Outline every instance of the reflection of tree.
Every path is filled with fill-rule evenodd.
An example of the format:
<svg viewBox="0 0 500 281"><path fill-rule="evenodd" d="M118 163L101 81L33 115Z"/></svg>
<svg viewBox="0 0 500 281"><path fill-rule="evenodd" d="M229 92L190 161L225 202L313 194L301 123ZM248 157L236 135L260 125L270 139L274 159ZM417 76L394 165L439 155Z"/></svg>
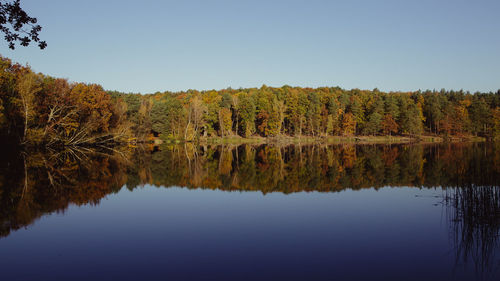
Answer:
<svg viewBox="0 0 500 281"><path fill-rule="evenodd" d="M495 183L499 175L493 171L495 157L483 157L487 155L495 155L499 153L495 146L474 144L462 145L393 145L389 146L371 145L324 145L320 146L310 145L305 146L297 145L282 146L276 145L243 145L239 146L229 145L198 147L191 144L165 146L151 156L138 153L134 162L141 163L141 169L151 170L150 181L139 180L134 184L147 183L166 186L185 186L191 188L205 188L227 190L242 190L267 192L338 191L347 188L356 189L388 186L415 186L438 187L456 186L468 182ZM128 188L134 188L131 183Z"/></svg>
<svg viewBox="0 0 500 281"><path fill-rule="evenodd" d="M500 251L500 245L498 240L500 233L500 186L482 186L468 185L447 190L445 194L445 201L448 208L448 214L453 235L454 248L458 265L462 260L465 265L469 259L472 259L476 272L483 278L488 276L488 274L500 268L500 264L498 258Z"/></svg>
<svg viewBox="0 0 500 281"><path fill-rule="evenodd" d="M56 154L36 152L8 155L0 163L0 232L6 236L9 231L30 224L43 214L66 209L69 204L98 204L101 198L120 189L124 185L131 190L140 185L149 184L166 187L173 186L214 189L229 191L259 191L263 193L276 192L288 193L309 191L332 192L347 189L379 188L386 186L407 186L428 187L497 186L500 181L498 168L500 149L494 144L385 145L241 145L197 146L191 143L178 145L167 145L160 147L140 147L128 152L110 151L104 152L74 150Z"/></svg>
<svg viewBox="0 0 500 281"><path fill-rule="evenodd" d="M41 152L21 153L21 157L15 155L8 157L6 161L2 161L1 171L3 175L3 184L0 184L0 235L7 235L12 229L16 229L29 224L45 213L65 210L70 203L79 205L86 204L98 204L101 198L110 193L118 191L126 181L126 161L122 156L115 156L108 153L72 150L57 153Z"/></svg>

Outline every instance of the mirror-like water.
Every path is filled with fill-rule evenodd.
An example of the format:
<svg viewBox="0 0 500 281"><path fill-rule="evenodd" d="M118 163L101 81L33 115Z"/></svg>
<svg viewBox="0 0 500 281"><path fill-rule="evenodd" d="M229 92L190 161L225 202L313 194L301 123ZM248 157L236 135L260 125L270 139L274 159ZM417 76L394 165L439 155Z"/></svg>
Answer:
<svg viewBox="0 0 500 281"><path fill-rule="evenodd" d="M500 276L500 144L483 144L279 146L275 145L199 146L188 144L149 148L140 147L126 151L67 151L63 153L7 153L0 165L0 272L2 280L166 280L242 280L498 280Z"/></svg>

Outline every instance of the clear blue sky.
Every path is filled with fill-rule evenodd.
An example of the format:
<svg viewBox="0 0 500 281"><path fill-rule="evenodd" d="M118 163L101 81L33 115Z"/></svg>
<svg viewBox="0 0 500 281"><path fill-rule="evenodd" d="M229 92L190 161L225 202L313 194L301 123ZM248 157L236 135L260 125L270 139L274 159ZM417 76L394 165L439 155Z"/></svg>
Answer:
<svg viewBox="0 0 500 281"><path fill-rule="evenodd" d="M365 1L256 1L122 1L22 0L21 5L44 26L40 37L48 42L46 50L39 50L35 45L10 51L6 43L0 44L0 53L22 63L29 63L35 71L58 77L65 77L72 81L100 83L105 89L144 93L169 90L210 89L288 85L297 86L339 86L345 88L379 89L384 90L451 89L475 91L495 91L500 88L500 1L423 0Z"/></svg>

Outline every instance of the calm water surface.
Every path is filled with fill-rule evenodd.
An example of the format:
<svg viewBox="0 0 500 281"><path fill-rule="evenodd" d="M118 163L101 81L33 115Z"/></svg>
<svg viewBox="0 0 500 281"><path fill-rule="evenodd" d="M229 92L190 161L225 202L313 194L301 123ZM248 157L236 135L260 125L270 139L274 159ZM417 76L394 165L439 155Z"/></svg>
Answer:
<svg viewBox="0 0 500 281"><path fill-rule="evenodd" d="M500 248L498 243L500 224L500 146L493 144L454 144L450 145L423 145L241 146L206 146L178 145L151 149L139 148L121 153L86 152L12 154L2 161L0 180L0 280L374 280L498 280L500 276Z"/></svg>

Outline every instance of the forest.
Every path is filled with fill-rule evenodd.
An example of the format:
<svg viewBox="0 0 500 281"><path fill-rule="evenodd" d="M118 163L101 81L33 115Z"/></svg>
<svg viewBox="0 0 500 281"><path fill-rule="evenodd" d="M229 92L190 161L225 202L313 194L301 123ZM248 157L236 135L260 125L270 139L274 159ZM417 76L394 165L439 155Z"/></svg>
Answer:
<svg viewBox="0 0 500 281"><path fill-rule="evenodd" d="M453 136L479 136L489 139L498 139L500 135L500 91L487 93L446 90L433 90L406 92L382 92L377 89L369 90L352 89L348 90L337 87L308 88L287 86L277 87L262 86L258 88L210 90L204 91L190 90L178 92L158 92L151 94L125 93L104 90L101 85L70 82L66 79L56 78L34 72L30 67L14 63L8 58L0 57L0 136L3 141L30 146L53 147L76 146L109 146L126 143L150 142L158 138L163 140L196 141L212 138L235 137L248 138L253 137L276 138L281 136L325 138L331 136L347 137L356 136L402 136L415 137L425 135L448 137Z"/></svg>

